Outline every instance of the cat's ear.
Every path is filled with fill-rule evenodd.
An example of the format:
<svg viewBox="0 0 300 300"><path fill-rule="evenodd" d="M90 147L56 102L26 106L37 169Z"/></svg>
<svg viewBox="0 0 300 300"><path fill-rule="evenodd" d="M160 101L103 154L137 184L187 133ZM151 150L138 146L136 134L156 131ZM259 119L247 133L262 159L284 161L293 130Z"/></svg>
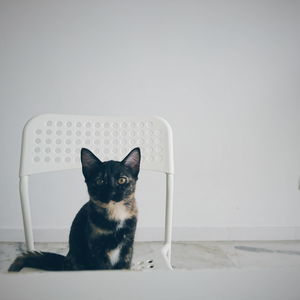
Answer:
<svg viewBox="0 0 300 300"><path fill-rule="evenodd" d="M82 148L81 151L81 160L83 173L85 177L86 177L93 168L101 162L91 151L85 148Z"/></svg>
<svg viewBox="0 0 300 300"><path fill-rule="evenodd" d="M135 148L123 159L122 163L126 166L130 168L133 172L135 177L137 177L140 169L140 165L141 155L140 148Z"/></svg>

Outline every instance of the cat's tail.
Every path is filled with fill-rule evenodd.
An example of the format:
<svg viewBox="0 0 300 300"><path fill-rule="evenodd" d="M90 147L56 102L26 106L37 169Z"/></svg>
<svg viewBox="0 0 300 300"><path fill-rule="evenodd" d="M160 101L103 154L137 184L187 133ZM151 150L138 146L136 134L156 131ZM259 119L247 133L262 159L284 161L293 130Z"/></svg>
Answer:
<svg viewBox="0 0 300 300"><path fill-rule="evenodd" d="M64 265L66 258L65 256L53 253L45 252L39 252L33 251L35 252L28 252L24 253L20 256L18 256L8 269L9 272L17 272L21 270L22 268L27 267L34 268L51 271L59 271L64 269Z"/></svg>

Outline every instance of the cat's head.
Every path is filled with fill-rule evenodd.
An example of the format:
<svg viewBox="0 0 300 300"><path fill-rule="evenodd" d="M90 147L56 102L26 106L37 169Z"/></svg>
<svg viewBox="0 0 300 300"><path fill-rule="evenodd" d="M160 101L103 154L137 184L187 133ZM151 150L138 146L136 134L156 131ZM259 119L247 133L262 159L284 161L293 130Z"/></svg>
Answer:
<svg viewBox="0 0 300 300"><path fill-rule="evenodd" d="M89 150L85 148L82 148L81 153L81 157L82 169L88 189L88 191L93 200L100 201L106 203L113 201L118 202L131 197L134 195L136 183L140 168L140 162L141 158L140 149L138 148L133 149L122 161L107 161L103 162L98 158Z"/></svg>

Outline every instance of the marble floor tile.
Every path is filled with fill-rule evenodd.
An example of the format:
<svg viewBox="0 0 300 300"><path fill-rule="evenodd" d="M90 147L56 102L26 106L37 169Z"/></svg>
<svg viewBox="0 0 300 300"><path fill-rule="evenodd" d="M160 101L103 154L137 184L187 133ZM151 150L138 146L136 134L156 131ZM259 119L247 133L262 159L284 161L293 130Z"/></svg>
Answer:
<svg viewBox="0 0 300 300"><path fill-rule="evenodd" d="M235 242L234 246L235 252L235 256L230 258L236 262L236 266L240 268L261 267L271 268L269 267L300 267L300 241L291 241L277 242L273 242Z"/></svg>
<svg viewBox="0 0 300 300"><path fill-rule="evenodd" d="M218 243L204 242L203 243L197 242L178 242L173 244L172 251L172 263L175 268L182 269L200 269L207 268L211 269L220 268L230 268L235 266L226 252Z"/></svg>
<svg viewBox="0 0 300 300"><path fill-rule="evenodd" d="M264 268L295 267L300 268L300 241L255 241L243 242L235 241L226 242L174 242L172 245L172 264L175 269L185 269L189 270L198 269L213 269L236 268ZM0 242L0 272L5 272L15 257L26 249L23 243ZM162 242L135 242L133 262L139 261L139 257L146 256L150 258L153 253L162 246ZM60 254L66 254L68 250L67 243L36 243L36 250L43 251L54 252Z"/></svg>

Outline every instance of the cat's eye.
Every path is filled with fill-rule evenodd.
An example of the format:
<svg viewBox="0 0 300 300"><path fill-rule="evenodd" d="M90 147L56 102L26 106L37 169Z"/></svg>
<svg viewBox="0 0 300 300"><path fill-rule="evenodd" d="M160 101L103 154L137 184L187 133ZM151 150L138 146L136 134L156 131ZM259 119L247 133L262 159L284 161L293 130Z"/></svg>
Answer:
<svg viewBox="0 0 300 300"><path fill-rule="evenodd" d="M123 184L127 183L127 178L125 177L120 177L118 180L118 184L122 185Z"/></svg>
<svg viewBox="0 0 300 300"><path fill-rule="evenodd" d="M104 180L99 178L96 180L96 184L99 185L100 185L104 184Z"/></svg>

